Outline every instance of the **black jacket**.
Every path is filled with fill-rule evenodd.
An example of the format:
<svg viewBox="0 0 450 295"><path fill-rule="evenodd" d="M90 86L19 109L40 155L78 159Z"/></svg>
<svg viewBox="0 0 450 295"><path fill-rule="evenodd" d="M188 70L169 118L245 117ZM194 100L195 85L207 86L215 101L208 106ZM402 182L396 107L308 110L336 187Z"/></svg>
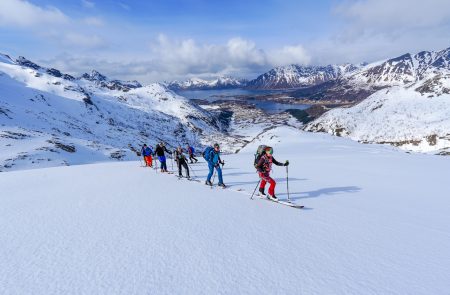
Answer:
<svg viewBox="0 0 450 295"><path fill-rule="evenodd" d="M184 152L180 152L177 150L175 150L174 155L175 155L175 159L178 163L179 160L181 164L182 163L186 161L186 156L182 153Z"/></svg>
<svg viewBox="0 0 450 295"><path fill-rule="evenodd" d="M165 153L163 152L166 152L170 154L170 151L164 146L162 146L158 144L156 147L155 152L157 156L165 156Z"/></svg>

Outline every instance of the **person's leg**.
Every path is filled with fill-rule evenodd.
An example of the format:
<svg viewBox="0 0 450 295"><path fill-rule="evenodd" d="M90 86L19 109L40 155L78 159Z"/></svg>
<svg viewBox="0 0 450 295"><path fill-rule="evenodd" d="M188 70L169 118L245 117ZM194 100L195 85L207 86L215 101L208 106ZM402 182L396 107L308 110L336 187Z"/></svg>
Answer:
<svg viewBox="0 0 450 295"><path fill-rule="evenodd" d="M187 164L184 160L182 164L185 169L187 177L189 178L190 176L189 169Z"/></svg>
<svg viewBox="0 0 450 295"><path fill-rule="evenodd" d="M266 183L266 179L265 181L262 177L260 184L259 189L260 187L260 192L261 190L264 191Z"/></svg>
<svg viewBox="0 0 450 295"><path fill-rule="evenodd" d="M164 167L164 171L167 172L167 164L166 159L163 163Z"/></svg>
<svg viewBox="0 0 450 295"><path fill-rule="evenodd" d="M222 170L219 164L216 168L218 176L219 184L223 184Z"/></svg>
<svg viewBox="0 0 450 295"><path fill-rule="evenodd" d="M151 155L147 157L149 157L149 166L152 167L153 165L153 159Z"/></svg>
<svg viewBox="0 0 450 295"><path fill-rule="evenodd" d="M182 174L182 165L180 160L177 161L178 170L178 174L181 178Z"/></svg>
<svg viewBox="0 0 450 295"><path fill-rule="evenodd" d="M270 177L268 177L268 181L270 184L269 190L268 191L269 195L270 195L274 196L275 194L275 189L276 183L274 179Z"/></svg>
<svg viewBox="0 0 450 295"><path fill-rule="evenodd" d="M210 182L211 180L211 178L213 174L214 169L214 165L213 164L208 162L209 174L208 172L207 181Z"/></svg>

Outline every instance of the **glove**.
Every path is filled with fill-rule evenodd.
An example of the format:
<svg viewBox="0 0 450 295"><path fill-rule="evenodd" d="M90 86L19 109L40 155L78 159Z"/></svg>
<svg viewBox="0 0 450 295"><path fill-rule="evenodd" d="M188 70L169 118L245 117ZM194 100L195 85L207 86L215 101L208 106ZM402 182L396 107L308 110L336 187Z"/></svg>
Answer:
<svg viewBox="0 0 450 295"><path fill-rule="evenodd" d="M289 165L289 161L287 159L284 165L284 166L288 166Z"/></svg>
<svg viewBox="0 0 450 295"><path fill-rule="evenodd" d="M222 166L226 163L224 161L221 162Z"/></svg>

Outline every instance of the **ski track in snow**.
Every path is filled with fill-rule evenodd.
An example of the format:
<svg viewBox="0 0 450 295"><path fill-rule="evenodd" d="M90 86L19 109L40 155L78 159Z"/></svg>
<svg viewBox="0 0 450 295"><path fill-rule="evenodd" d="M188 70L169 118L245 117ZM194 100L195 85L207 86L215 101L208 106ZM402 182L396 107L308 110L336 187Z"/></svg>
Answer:
<svg viewBox="0 0 450 295"><path fill-rule="evenodd" d="M202 184L208 171L205 162L191 165L201 183L185 181L141 167L142 162L107 163L0 173L0 294L448 294L450 266L450 236L448 159L428 155L406 154L389 147L366 145L322 134L303 133L289 128L278 128L264 134L238 154L225 155L224 179L230 189L212 189ZM248 199L258 181L252 165L254 149L261 142L274 146L274 155L279 162L289 159L291 199L306 206L303 211L256 199ZM286 199L285 167L274 167L273 176L278 182L277 192L280 199Z"/></svg>

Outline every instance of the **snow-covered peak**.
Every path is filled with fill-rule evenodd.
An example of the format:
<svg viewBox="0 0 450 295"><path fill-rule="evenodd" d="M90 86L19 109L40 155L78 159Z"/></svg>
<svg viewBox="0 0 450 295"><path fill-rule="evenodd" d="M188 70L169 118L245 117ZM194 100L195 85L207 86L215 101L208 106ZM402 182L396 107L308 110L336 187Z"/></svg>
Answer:
<svg viewBox="0 0 450 295"><path fill-rule="evenodd" d="M222 76L211 80L206 80L198 78L191 78L184 81L173 81L165 84L171 89L174 90L197 90L216 89L237 88L246 86L246 80L242 79L239 79L231 77Z"/></svg>
<svg viewBox="0 0 450 295"><path fill-rule="evenodd" d="M142 87L142 85L137 81L123 81L115 79L116 80L111 80L106 76L95 70L93 70L89 73L84 73L80 78L80 80L84 80L92 82L97 86L103 87L112 90L117 90L126 92L132 89Z"/></svg>
<svg viewBox="0 0 450 295"><path fill-rule="evenodd" d="M277 67L259 76L247 84L247 87L251 88L272 89L296 88L317 85L330 80L334 80L346 74L356 71L360 67L352 64L320 66L306 66L293 64L287 66Z"/></svg>
<svg viewBox="0 0 450 295"><path fill-rule="evenodd" d="M83 79L85 79L91 81L107 81L108 79L106 76L95 70L93 70L88 74L89 73L85 73L80 77Z"/></svg>
<svg viewBox="0 0 450 295"><path fill-rule="evenodd" d="M16 59L16 63L22 66L34 69L34 70L38 70L42 69L42 67L31 61L22 56L20 56Z"/></svg>
<svg viewBox="0 0 450 295"><path fill-rule="evenodd" d="M10 64L15 64L14 60L9 56L10 55L0 53L0 62Z"/></svg>

